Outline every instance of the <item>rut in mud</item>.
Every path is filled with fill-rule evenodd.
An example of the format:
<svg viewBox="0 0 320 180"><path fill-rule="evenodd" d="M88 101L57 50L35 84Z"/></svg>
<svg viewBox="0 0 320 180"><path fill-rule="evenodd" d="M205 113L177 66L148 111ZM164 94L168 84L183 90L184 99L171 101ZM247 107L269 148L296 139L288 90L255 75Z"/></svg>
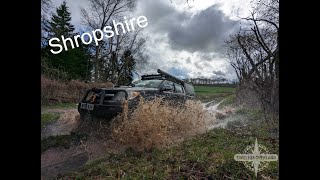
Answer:
<svg viewBox="0 0 320 180"><path fill-rule="evenodd" d="M64 135L70 134L78 125L79 121L79 114L77 110L78 109L56 109L52 110L48 110L47 112L55 113L59 113L60 115L59 119L55 122L51 124L50 124L43 129L42 128L41 135L41 139L51 136Z"/></svg>

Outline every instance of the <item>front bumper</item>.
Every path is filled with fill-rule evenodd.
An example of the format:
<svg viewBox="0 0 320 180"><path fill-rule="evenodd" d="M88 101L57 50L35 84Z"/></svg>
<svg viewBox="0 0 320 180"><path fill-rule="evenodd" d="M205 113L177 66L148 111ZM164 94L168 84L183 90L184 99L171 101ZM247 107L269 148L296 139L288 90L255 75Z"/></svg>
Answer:
<svg viewBox="0 0 320 180"><path fill-rule="evenodd" d="M78 108L80 115L85 115L83 114L89 113L91 116L98 117L102 118L113 117L117 115L122 112L123 106L123 101L107 101L109 102L102 104L104 105L98 104L93 104L82 102L79 103ZM90 104L86 106L84 104Z"/></svg>

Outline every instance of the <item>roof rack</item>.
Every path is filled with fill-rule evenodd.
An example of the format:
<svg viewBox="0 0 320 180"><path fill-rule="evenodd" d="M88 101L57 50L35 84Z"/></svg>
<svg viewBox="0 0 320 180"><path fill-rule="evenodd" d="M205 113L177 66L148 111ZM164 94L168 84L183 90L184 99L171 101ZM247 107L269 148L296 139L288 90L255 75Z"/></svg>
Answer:
<svg viewBox="0 0 320 180"><path fill-rule="evenodd" d="M186 89L186 94L194 96L195 95L194 88L191 84L178 78L167 73L159 69L156 71L167 79L181 84L183 87L184 85L185 91Z"/></svg>
<svg viewBox="0 0 320 180"><path fill-rule="evenodd" d="M165 80L166 79L179 83L183 84L184 82L184 81L178 78L163 71L159 69L156 71L160 74L158 74L142 75L141 78L141 80L157 79Z"/></svg>
<svg viewBox="0 0 320 180"><path fill-rule="evenodd" d="M170 81L174 81L178 83L184 84L185 82L182 80L176 77L171 75L166 72L163 71L159 69L156 71L167 79L172 80Z"/></svg>
<svg viewBox="0 0 320 180"><path fill-rule="evenodd" d="M142 80L153 79L165 79L165 77L160 74L153 74L149 75L142 75L141 78Z"/></svg>

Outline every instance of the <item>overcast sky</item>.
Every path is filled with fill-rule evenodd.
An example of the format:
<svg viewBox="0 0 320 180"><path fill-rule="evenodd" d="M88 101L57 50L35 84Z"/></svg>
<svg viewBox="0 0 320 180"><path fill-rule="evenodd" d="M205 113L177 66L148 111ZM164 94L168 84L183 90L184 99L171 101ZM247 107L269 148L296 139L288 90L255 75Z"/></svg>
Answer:
<svg viewBox="0 0 320 180"><path fill-rule="evenodd" d="M231 34L239 31L239 21L238 16L244 17L248 15L250 9L249 0L189 0L190 7L181 0L164 0L159 1L151 0L137 0L137 5L131 17L146 16L148 20L148 26L144 28L144 32L149 38L147 42L147 48L145 52L149 58L148 67L141 73L155 73L158 68L173 74L182 78L191 77L224 77L228 79L235 79L236 75L225 56L224 40ZM67 0L67 4L70 9L72 17L72 22L78 31L83 30L84 26L81 23L80 9L83 7L88 7L88 0ZM63 0L52 0L55 7L59 6Z"/></svg>

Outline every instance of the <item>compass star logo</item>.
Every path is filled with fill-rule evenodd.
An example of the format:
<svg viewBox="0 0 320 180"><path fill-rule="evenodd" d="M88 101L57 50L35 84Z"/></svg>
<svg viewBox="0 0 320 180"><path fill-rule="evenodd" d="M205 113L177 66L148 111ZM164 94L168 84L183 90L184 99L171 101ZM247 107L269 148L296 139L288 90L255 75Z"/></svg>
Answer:
<svg viewBox="0 0 320 180"><path fill-rule="evenodd" d="M247 146L244 152L244 154L238 154L234 155L234 159L237 161L239 161L243 162L246 167L251 170L255 172L255 176L257 177L257 173L260 171L261 171L267 167L271 161L277 161L278 159L278 155L276 154L270 154L265 146L258 144L257 138L254 145Z"/></svg>

